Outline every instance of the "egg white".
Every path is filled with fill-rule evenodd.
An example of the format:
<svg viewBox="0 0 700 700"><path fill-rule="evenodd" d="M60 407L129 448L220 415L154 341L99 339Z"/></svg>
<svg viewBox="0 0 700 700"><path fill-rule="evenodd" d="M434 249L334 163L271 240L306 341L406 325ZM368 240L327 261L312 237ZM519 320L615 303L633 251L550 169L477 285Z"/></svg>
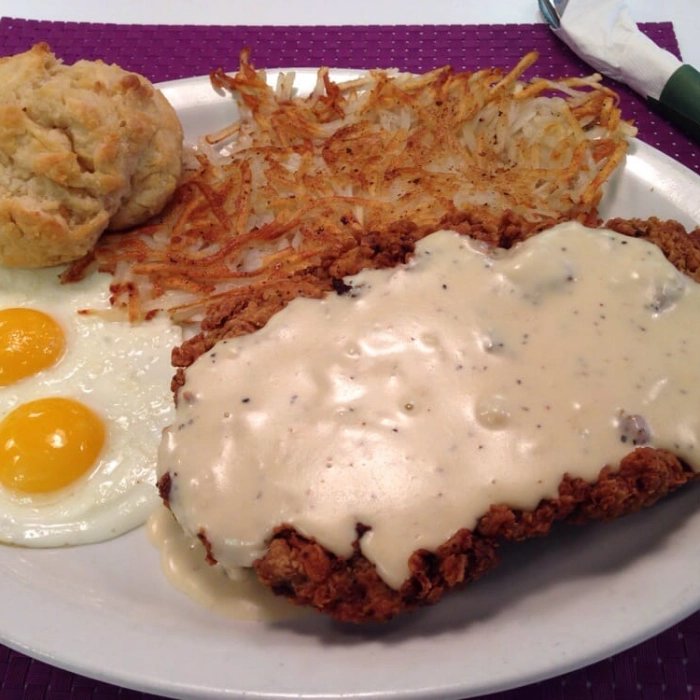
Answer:
<svg viewBox="0 0 700 700"><path fill-rule="evenodd" d="M0 308L31 307L51 315L64 328L66 348L55 365L9 386L0 387L0 419L18 405L41 397L62 396L82 401L102 418L106 433L105 444L96 465L81 478L65 488L46 494L23 494L0 487L0 542L33 547L49 547L92 543L112 538L143 524L158 501L155 485L155 462L162 429L172 421L174 410L170 384L173 371L170 361L171 348L182 341L181 330L162 317L138 324L77 313L80 309L108 310L110 275L93 273L81 282L61 285L56 268L33 270L0 268Z"/></svg>

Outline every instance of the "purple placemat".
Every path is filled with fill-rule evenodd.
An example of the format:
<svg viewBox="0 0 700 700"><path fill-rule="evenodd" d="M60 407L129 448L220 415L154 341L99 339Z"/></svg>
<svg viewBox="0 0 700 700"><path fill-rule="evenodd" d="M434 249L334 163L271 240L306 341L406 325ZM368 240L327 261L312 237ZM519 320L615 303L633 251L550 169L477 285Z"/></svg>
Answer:
<svg viewBox="0 0 700 700"><path fill-rule="evenodd" d="M456 69L473 69L486 65L512 66L525 51L536 48L541 55L532 72L548 77L590 73L590 69L557 40L545 25L273 27L235 26L172 26L116 25L33 21L4 18L0 20L0 57L28 49L36 41L46 41L67 63L82 58L99 58L143 74L156 82L203 74L216 67L235 70L239 48L250 46L255 65L272 67L324 65L349 68L392 67L410 71L424 71L450 62ZM654 638L613 657L572 673L519 689L490 695L488 700L700 700L700 611ZM153 696L88 679L53 667L0 645L0 700L147 700ZM700 174L700 149L675 128L648 110L646 103L626 87L610 83L620 93L624 116L636 122L640 138ZM659 44L678 55L678 46L671 23L642 24L642 29Z"/></svg>

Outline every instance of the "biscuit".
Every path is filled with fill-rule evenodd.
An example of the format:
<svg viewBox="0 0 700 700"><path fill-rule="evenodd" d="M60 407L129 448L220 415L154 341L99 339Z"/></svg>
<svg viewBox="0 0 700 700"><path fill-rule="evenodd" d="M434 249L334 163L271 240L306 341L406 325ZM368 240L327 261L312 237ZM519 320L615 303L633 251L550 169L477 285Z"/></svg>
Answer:
<svg viewBox="0 0 700 700"><path fill-rule="evenodd" d="M67 66L57 59L46 44L37 44L25 53L0 59L0 262L8 266L37 267L54 265L78 259L91 250L104 229L121 230L143 222L161 210L178 184L182 166L183 131L175 111L159 91L144 77L103 62L82 60Z"/></svg>

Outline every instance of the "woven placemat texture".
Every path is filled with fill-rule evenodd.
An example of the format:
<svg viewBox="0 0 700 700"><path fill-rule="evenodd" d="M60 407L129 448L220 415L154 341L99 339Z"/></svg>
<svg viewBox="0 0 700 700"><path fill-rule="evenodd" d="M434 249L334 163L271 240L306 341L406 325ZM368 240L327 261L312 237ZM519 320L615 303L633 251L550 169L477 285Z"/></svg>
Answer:
<svg viewBox="0 0 700 700"><path fill-rule="evenodd" d="M83 58L100 58L145 75L155 82L206 74L213 68L236 69L239 49L250 46L254 65L270 67L305 67L322 65L348 68L389 67L418 72L449 63L456 69L473 69L487 65L513 66L527 50L536 49L541 57L527 75L537 74L547 77L590 73L591 69L555 38L547 26L540 24L509 25L353 26L296 26L292 27L230 26L177 26L121 25L34 21L3 18L0 22L0 56L25 50L38 41L44 41L68 63ZM645 101L625 86L610 82L619 91L624 117L635 120L640 138L700 174L700 149L681 132L651 111ZM656 42L677 55L679 51L672 23L641 24L642 29Z"/></svg>
<svg viewBox="0 0 700 700"><path fill-rule="evenodd" d="M28 49L34 42L45 41L66 63L82 58L98 58L144 74L155 82L205 74L212 68L236 69L238 51L245 46L251 47L253 62L259 66L278 67L327 66L352 68L393 67L409 71L423 71L449 63L457 69L473 69L486 65L512 66L526 50L537 49L541 57L530 72L549 77L587 73L591 70L556 39L545 25L273 27L241 26L180 26L118 25L33 21L0 18L0 57ZM515 690L492 694L487 700L700 700L700 612L663 633L632 649L578 671ZM153 696L99 682L53 667L0 645L0 700L147 700ZM651 112L645 102L626 87L610 83L620 94L623 114L637 123L640 138L700 174L700 149L679 131ZM642 29L658 43L678 55L678 47L671 23L642 24Z"/></svg>

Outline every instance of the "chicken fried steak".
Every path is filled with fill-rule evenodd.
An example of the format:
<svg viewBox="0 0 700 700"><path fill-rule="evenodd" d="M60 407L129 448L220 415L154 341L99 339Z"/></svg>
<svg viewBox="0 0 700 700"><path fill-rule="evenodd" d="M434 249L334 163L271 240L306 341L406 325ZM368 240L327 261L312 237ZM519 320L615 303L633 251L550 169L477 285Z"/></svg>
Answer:
<svg viewBox="0 0 700 700"><path fill-rule="evenodd" d="M276 592L345 621L386 620L403 611L438 601L444 592L476 578L496 564L498 543L546 534L554 522L612 518L638 510L697 477L698 458L697 369L687 354L700 317L699 261L700 231L688 234L674 222L611 221L623 233L565 225L543 232L506 253L446 232L422 238L409 265L344 279L340 295L296 301L270 319L262 330L221 341L186 370L176 425L169 431L160 454L161 493L183 527L206 543L210 560L229 568L253 565L261 581ZM449 276L463 247L474 246L472 262ZM323 337L310 333L326 319ZM660 253L684 267L684 276ZM659 246L629 238L655 239Z"/></svg>

